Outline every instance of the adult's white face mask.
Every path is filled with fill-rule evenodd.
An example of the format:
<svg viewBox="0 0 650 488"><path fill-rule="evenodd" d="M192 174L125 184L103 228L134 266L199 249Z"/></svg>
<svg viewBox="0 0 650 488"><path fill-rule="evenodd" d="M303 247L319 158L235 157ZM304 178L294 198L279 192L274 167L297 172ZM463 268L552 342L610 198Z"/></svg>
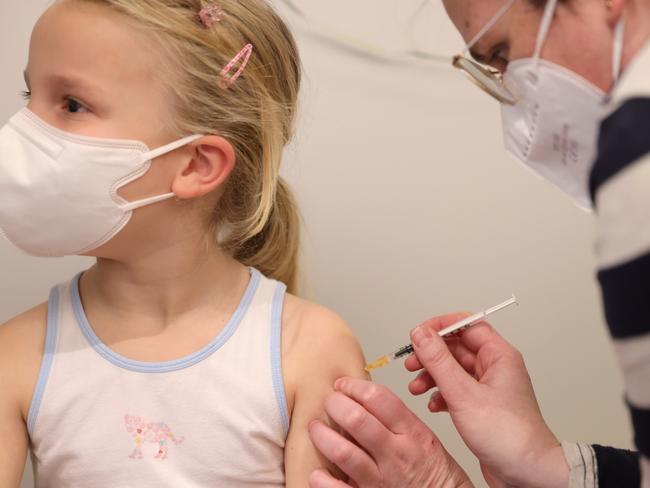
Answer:
<svg viewBox="0 0 650 488"><path fill-rule="evenodd" d="M582 209L591 210L592 204L588 188L589 174L597 154L597 140L606 94L587 80L566 68L544 60L540 56L559 0L548 0L542 19L533 57L517 60L510 63L504 77L505 84L518 100L515 105L502 105L502 116L505 147L514 157L535 173L556 186L570 197ZM620 75L620 60L622 55L624 27L621 20L616 29L614 52L614 80Z"/></svg>
<svg viewBox="0 0 650 488"><path fill-rule="evenodd" d="M152 151L143 142L86 137L64 132L46 123L26 108L16 114L0 131L0 232L18 248L30 255L48 257L85 254L105 244L118 234L129 223L133 210L175 197L173 192L132 202L127 201L118 195L118 190L146 173L154 159L188 144L202 136L198 135L187 137Z"/></svg>

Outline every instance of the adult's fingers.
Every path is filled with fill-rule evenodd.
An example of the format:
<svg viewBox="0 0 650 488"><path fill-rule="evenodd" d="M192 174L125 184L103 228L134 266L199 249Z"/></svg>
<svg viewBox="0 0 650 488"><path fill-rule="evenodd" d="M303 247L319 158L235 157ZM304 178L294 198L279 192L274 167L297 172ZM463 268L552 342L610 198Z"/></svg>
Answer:
<svg viewBox="0 0 650 488"><path fill-rule="evenodd" d="M451 340L446 340L449 349L452 354L465 370L471 375L473 375L476 361L476 354L467 348L462 341L462 337L458 337Z"/></svg>
<svg viewBox="0 0 650 488"><path fill-rule="evenodd" d="M410 382L408 386L410 393L414 395L421 395L436 387L435 381L425 369L424 371L420 372L417 377Z"/></svg>
<svg viewBox="0 0 650 488"><path fill-rule="evenodd" d="M359 485L363 485L374 486L379 478L379 471L376 464L367 453L337 432L319 421L315 421L310 424L309 429L310 438L316 447L328 460L339 468L347 475Z"/></svg>
<svg viewBox="0 0 650 488"><path fill-rule="evenodd" d="M495 345L504 348L513 348L488 322L482 322L474 326L463 331L461 335L461 340L464 346L470 351L476 354L482 348L488 345Z"/></svg>
<svg viewBox="0 0 650 488"><path fill-rule="evenodd" d="M433 413L448 412L448 408L447 404L442 396L439 391L437 391L432 394L428 404L428 409Z"/></svg>
<svg viewBox="0 0 650 488"><path fill-rule="evenodd" d="M348 484L335 478L327 471L323 469L320 469L313 472L312 473L309 478L309 488L352 488Z"/></svg>
<svg viewBox="0 0 650 488"><path fill-rule="evenodd" d="M423 368L419 360L416 355L412 355L407 357L404 363L405 368L409 371L411 372L415 372L420 370Z"/></svg>
<svg viewBox="0 0 650 488"><path fill-rule="evenodd" d="M447 339L448 347L457 360L472 376L476 369L476 357L481 350L482 362L492 362L508 355L515 355L518 351L507 341L487 322L482 322L465 330L460 334L452 338ZM428 328L436 332L455 323L469 315L465 313L456 313L430 319L419 327ZM419 371L423 366L418 356L414 355L406 359L405 366L409 371Z"/></svg>
<svg viewBox="0 0 650 488"><path fill-rule="evenodd" d="M444 340L426 323L412 331L411 336L415 352L421 363L439 387L447 402L461 402L466 401L472 397L477 385L476 380L469 374L465 370L452 354Z"/></svg>
<svg viewBox="0 0 650 488"><path fill-rule="evenodd" d="M496 343L500 345L510 345L503 338L491 325L486 322L482 322L470 328L466 329L459 335L449 339L450 349L454 342L459 342L467 349L475 354L483 346L490 343ZM457 312L433 318L423 323L420 327L426 327L437 332L458 322L470 316L468 312ZM407 358L406 365L407 369L413 371L421 369L421 364L417 358L413 357Z"/></svg>
<svg viewBox="0 0 650 488"><path fill-rule="evenodd" d="M474 376L476 371L476 365L477 359L475 354L470 351L458 340L454 340L454 342L446 342L452 354L460 364L470 375ZM437 386L436 383L426 370L421 370L417 377L409 383L409 391L414 395L420 395Z"/></svg>
<svg viewBox="0 0 650 488"><path fill-rule="evenodd" d="M409 382L408 388L410 393L417 396L425 393L432 389L438 387L435 381L427 370L423 368L414 379ZM476 370L476 357L473 353L460 351L457 347L456 350L451 350L452 354L468 374L474 377Z"/></svg>
<svg viewBox="0 0 650 488"><path fill-rule="evenodd" d="M346 431L359 444L376 459L384 452L392 449L391 442L394 434L361 405L347 396L339 392L335 392L327 397L325 401L325 410L329 416L335 423Z"/></svg>
<svg viewBox="0 0 650 488"><path fill-rule="evenodd" d="M420 325L425 325L438 332L470 316L471 314L464 312L458 312L432 318ZM422 369L422 365L416 355L412 355L406 359L405 364L406 369L413 372ZM450 349L453 344L461 343L459 335L447 339Z"/></svg>
<svg viewBox="0 0 650 488"><path fill-rule="evenodd" d="M401 399L386 387L368 381L352 378L340 378L335 384L335 389L361 405L390 431L396 434L411 434L419 430L428 429L416 415L408 409Z"/></svg>

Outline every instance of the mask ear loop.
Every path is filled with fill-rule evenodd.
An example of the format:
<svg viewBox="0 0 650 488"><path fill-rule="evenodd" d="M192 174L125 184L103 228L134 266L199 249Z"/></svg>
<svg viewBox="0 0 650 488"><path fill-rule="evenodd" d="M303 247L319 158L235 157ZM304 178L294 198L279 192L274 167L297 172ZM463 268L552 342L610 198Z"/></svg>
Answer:
<svg viewBox="0 0 650 488"><path fill-rule="evenodd" d="M150 161L175 150L185 146L197 140L204 135L196 135L188 136L143 154L143 162Z"/></svg>
<svg viewBox="0 0 650 488"><path fill-rule="evenodd" d="M558 0L548 0L542 19L538 33L533 57L536 75L537 76L539 64L541 57L541 52L545 44L551 26L558 2Z"/></svg>
<svg viewBox="0 0 650 488"><path fill-rule="evenodd" d="M467 44L463 53L465 55L469 54L468 53L483 36L501 19L512 6L516 0L509 0L495 15Z"/></svg>
<svg viewBox="0 0 650 488"><path fill-rule="evenodd" d="M195 141L204 136L202 135L191 135L143 154L143 163L152 161L158 157L171 152ZM121 209L125 211L131 211L163 201L173 198L176 195L172 192L131 202L128 203L121 206Z"/></svg>
<svg viewBox="0 0 650 488"><path fill-rule="evenodd" d="M122 210L127 212L131 211L160 202L174 198L175 194L172 192L136 201L121 206Z"/></svg>

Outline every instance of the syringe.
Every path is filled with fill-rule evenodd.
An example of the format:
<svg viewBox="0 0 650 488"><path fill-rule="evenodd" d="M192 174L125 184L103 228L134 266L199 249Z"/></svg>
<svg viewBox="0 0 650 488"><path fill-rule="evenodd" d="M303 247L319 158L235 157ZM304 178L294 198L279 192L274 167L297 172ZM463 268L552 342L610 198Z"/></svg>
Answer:
<svg viewBox="0 0 650 488"><path fill-rule="evenodd" d="M466 318L438 332L439 336L443 337L448 337L458 333L465 329L473 326L483 321L489 316L514 304L519 304L514 294L510 299L496 306ZM388 355L384 356L365 366L366 373L384 366L395 360L408 356L414 352L414 347L410 344L399 349Z"/></svg>

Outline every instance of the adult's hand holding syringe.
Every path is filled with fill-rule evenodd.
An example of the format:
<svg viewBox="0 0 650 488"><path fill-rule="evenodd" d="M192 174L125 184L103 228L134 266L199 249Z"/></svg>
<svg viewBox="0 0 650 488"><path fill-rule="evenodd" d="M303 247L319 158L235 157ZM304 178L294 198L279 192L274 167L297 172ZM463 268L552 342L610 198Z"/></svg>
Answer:
<svg viewBox="0 0 650 488"><path fill-rule="evenodd" d="M518 304L516 297L513 295L510 299L496 306L468 317L438 332L439 336L443 337L448 337L458 333L465 329L481 323L489 316L512 305ZM410 344L398 349L392 353L378 359L374 362L369 364L365 367L366 372L382 367L394 360L408 356L414 352L414 347Z"/></svg>

